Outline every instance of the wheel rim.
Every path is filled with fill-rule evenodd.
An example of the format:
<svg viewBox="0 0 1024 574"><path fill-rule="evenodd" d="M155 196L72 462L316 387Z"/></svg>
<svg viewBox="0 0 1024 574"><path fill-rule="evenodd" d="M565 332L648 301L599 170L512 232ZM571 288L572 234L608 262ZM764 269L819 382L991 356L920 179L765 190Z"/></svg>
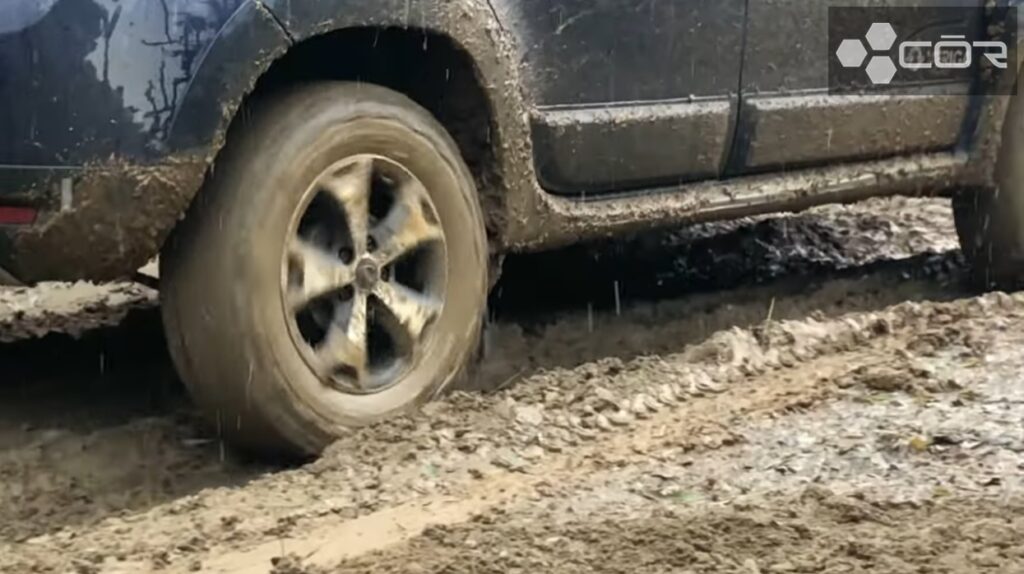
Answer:
<svg viewBox="0 0 1024 574"><path fill-rule="evenodd" d="M448 256L445 235L428 191L414 174L392 159L367 154L348 157L325 170L306 191L291 221L282 266L282 300L294 343L319 380L348 394L372 394L399 384L422 357L432 337L432 326L445 304Z"/></svg>

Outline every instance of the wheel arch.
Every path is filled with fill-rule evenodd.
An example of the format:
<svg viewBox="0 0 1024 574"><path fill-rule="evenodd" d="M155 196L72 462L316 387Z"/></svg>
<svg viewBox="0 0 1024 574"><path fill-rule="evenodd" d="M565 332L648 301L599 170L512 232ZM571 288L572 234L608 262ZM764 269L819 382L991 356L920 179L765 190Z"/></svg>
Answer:
<svg viewBox="0 0 1024 574"><path fill-rule="evenodd" d="M357 81L379 84L405 94L431 112L454 137L476 180L491 242L499 249L516 195L533 193L526 105L517 78L514 51L488 2L479 0L445 3L428 0L369 2L361 0L328 1L272 0L253 2L251 11L232 20L203 60L189 86L168 138L171 149L199 151L208 170L216 167L216 157L230 135L232 123L243 120L253 104L278 90L302 82L332 80ZM269 16L287 39L285 43L257 39L254 30Z"/></svg>

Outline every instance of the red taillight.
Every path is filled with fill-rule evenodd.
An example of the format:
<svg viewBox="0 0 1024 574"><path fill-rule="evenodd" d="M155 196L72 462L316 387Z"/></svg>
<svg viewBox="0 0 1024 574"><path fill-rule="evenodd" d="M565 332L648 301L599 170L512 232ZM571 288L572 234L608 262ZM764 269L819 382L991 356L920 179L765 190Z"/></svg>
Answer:
<svg viewBox="0 0 1024 574"><path fill-rule="evenodd" d="M34 223L37 213L36 209L28 207L0 206L0 225L24 225Z"/></svg>

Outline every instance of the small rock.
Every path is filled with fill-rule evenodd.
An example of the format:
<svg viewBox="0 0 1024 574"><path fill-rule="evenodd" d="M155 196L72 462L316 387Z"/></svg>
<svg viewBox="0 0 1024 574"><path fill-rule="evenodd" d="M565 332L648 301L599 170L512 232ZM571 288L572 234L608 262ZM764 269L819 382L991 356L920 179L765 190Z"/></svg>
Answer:
<svg viewBox="0 0 1024 574"><path fill-rule="evenodd" d="M548 391L544 393L544 402L545 406L550 407L554 407L561 403L562 399L561 395L559 393L552 391Z"/></svg>
<svg viewBox="0 0 1024 574"><path fill-rule="evenodd" d="M537 442L540 447L549 452L556 453L560 453L564 451L564 442L557 438L544 435L538 435Z"/></svg>
<svg viewBox="0 0 1024 574"><path fill-rule="evenodd" d="M544 421L543 407L530 405L531 406L522 406L514 408L515 418L516 422L525 426L540 426Z"/></svg>
<svg viewBox="0 0 1024 574"><path fill-rule="evenodd" d="M677 401L681 402L685 401L690 397L686 390L681 384L677 383L671 383L670 386L674 394Z"/></svg>
<svg viewBox="0 0 1024 574"><path fill-rule="evenodd" d="M666 406L672 406L677 402L676 395L670 384L662 384L658 390L657 397L660 402Z"/></svg>
<svg viewBox="0 0 1024 574"><path fill-rule="evenodd" d="M495 410L499 416L506 419L513 420L515 416L516 401L511 398L507 398L496 405Z"/></svg>
<svg viewBox="0 0 1024 574"><path fill-rule="evenodd" d="M640 394L635 397L630 404L629 411L637 417L642 419L649 417L649 412L644 395Z"/></svg>
<svg viewBox="0 0 1024 574"><path fill-rule="evenodd" d="M700 392L710 394L719 394L725 391L727 387L723 382L718 382L706 373L702 372L696 382L696 387ZM731 369L724 366L719 374L719 380L726 381L734 379L735 375L730 374Z"/></svg>
<svg viewBox="0 0 1024 574"><path fill-rule="evenodd" d="M924 452L928 451L929 447L931 446L931 442L928 438L920 436L914 436L909 442L909 447L916 452Z"/></svg>
<svg viewBox="0 0 1024 574"><path fill-rule="evenodd" d="M644 394L640 396L642 396L644 401L648 408L652 413L656 413L660 411L663 407L662 403L661 403L653 397L649 395Z"/></svg>
<svg viewBox="0 0 1024 574"><path fill-rule="evenodd" d="M595 424L597 428L603 431L608 432L612 431L614 427L613 426L608 417L602 414L598 414L595 418Z"/></svg>
<svg viewBox="0 0 1024 574"><path fill-rule="evenodd" d="M543 457L545 453L543 448L537 445L533 445L521 451L521 455L523 459L530 461L534 461L539 459Z"/></svg>
<svg viewBox="0 0 1024 574"><path fill-rule="evenodd" d="M517 455L511 449L503 448L496 452L491 463L498 467L514 472L524 472L528 466L528 463Z"/></svg>
<svg viewBox="0 0 1024 574"><path fill-rule="evenodd" d="M629 411L620 410L607 416L607 418L612 425L623 427L631 426L635 420Z"/></svg>
<svg viewBox="0 0 1024 574"><path fill-rule="evenodd" d="M617 401L616 396L609 390L605 388L601 387L594 388L594 394L596 398L603 402L611 405L615 405Z"/></svg>

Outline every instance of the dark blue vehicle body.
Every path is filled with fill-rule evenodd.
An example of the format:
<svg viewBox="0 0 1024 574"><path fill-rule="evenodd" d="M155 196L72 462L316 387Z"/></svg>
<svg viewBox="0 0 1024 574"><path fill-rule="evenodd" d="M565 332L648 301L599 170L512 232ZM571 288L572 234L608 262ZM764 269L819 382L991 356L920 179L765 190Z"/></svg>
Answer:
<svg viewBox="0 0 1024 574"><path fill-rule="evenodd" d="M827 94L824 28L828 2L816 0L132 0L6 0L0 4L0 205L32 207L39 213L30 225L0 225L0 275L26 282L48 279L107 279L125 275L154 255L197 194L243 105L276 63L317 39L357 31L372 40L357 53L318 51L316 58L345 63L373 52L373 30L421 38L424 50L441 38L472 61L473 80L485 98L489 149L479 175L496 250L533 249L641 227L788 209L883 194L944 190L986 183L1006 99L986 96L859 99ZM954 23L950 31L975 38L988 25L981 10L977 20ZM340 73L330 79L363 80Z"/></svg>

